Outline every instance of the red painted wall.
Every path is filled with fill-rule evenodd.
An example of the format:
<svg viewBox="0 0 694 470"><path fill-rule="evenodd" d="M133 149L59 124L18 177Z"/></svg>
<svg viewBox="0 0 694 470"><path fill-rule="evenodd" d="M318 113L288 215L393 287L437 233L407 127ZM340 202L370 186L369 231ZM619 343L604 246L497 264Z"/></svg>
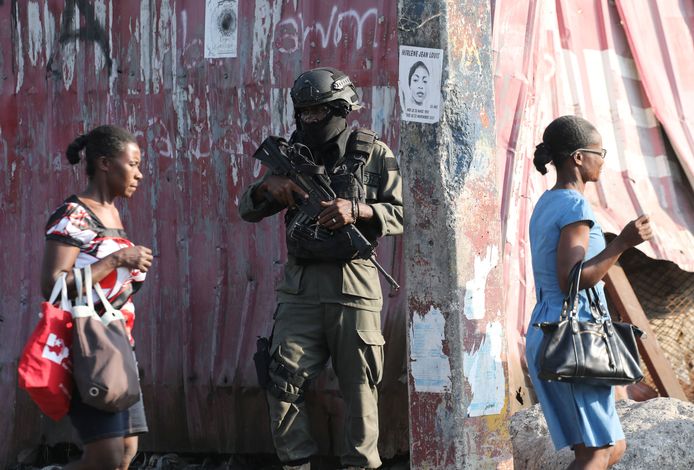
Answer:
<svg viewBox="0 0 694 470"><path fill-rule="evenodd" d="M25 393L16 388L16 365L21 348L38 318L40 262L43 248L43 227L49 214L67 196L82 189L86 182L83 168L68 166L63 151L75 136L99 124L110 123L127 127L136 134L144 155L144 181L138 193L121 208L124 222L132 241L152 247L156 257L144 288L135 297L138 315L135 332L150 433L142 439L142 448L159 451L272 452L264 400L256 382L251 359L257 335L269 334L274 306L274 286L280 278L285 252L280 218L249 225L238 218L237 204L240 193L262 170L250 156L267 134L287 135L294 125L288 91L298 72L319 65L333 65L349 73L360 88L365 107L353 116L360 126L372 127L397 153L397 31L395 2L380 0L323 2L262 0L238 2L238 58L214 59L203 58L205 14L202 2L189 0L0 1L0 265L0 296L3 302L0 327L0 393L5 403L0 409L0 462L11 462L19 449L34 446L45 436L51 441L71 439L70 426L43 418ZM386 341L386 372L381 392L382 450L384 456L407 451L407 389L402 382L405 366L405 328L403 295L387 298L382 316ZM338 444L341 406L333 374L329 371L317 381L312 412L323 452ZM382 242L379 253L382 263L401 283L401 240Z"/></svg>

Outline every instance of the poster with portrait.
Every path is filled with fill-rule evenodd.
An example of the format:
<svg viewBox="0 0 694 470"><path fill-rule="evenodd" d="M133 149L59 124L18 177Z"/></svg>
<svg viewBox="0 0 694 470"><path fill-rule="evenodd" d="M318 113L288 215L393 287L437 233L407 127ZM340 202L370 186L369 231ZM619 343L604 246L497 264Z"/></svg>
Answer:
<svg viewBox="0 0 694 470"><path fill-rule="evenodd" d="M399 92L402 115L401 120L428 123L438 122L440 118L441 91L441 83L443 56L441 49L426 48L411 46L399 46Z"/></svg>
<svg viewBox="0 0 694 470"><path fill-rule="evenodd" d="M205 11L205 35L204 58L218 58L237 57L238 4L238 0L206 0Z"/></svg>

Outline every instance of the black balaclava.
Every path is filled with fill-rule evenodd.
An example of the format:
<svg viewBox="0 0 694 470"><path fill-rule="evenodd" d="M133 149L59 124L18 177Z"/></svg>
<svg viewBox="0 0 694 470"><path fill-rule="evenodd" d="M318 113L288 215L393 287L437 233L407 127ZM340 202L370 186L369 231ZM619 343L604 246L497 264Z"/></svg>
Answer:
<svg viewBox="0 0 694 470"><path fill-rule="evenodd" d="M321 121L313 123L301 123L301 136L302 140L309 148L318 150L323 145L341 133L347 127L346 118L338 115L335 115L331 112Z"/></svg>
<svg viewBox="0 0 694 470"><path fill-rule="evenodd" d="M300 132L300 140L313 150L318 150L325 144L337 136L347 128L346 117L349 111L344 107L337 103L328 103L329 111L327 115L323 120L311 123L306 123L302 122L297 112L296 118L297 126Z"/></svg>

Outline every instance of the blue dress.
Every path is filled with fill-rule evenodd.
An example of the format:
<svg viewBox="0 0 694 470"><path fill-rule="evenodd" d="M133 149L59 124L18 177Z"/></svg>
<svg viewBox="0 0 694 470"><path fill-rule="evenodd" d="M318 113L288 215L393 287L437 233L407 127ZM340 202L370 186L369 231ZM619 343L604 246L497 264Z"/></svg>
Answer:
<svg viewBox="0 0 694 470"><path fill-rule="evenodd" d="M529 234L537 302L532 314L526 338L526 357L530 377L547 422L550 434L556 449L582 444L588 447L599 447L612 444L625 437L615 409L613 387L542 381L538 376L538 364L543 333L540 329L532 326L534 323L559 321L563 297L557 277L556 264L557 248L561 229L567 225L579 221L588 221L591 227L586 260L595 256L605 248L605 238L589 203L582 194L574 190L560 189L545 192L540 198L530 219ZM591 319L585 292L580 293L578 314L581 321ZM603 286L602 281L595 287L605 305Z"/></svg>

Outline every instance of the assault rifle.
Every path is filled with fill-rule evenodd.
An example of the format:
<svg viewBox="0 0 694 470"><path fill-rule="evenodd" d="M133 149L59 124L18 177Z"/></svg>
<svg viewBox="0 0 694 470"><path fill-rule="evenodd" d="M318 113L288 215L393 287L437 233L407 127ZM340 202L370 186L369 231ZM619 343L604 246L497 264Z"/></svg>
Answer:
<svg viewBox="0 0 694 470"><path fill-rule="evenodd" d="M336 195L330 186L330 179L325 173L324 167L316 165L310 156L310 150L305 145L299 144L289 145L286 140L278 137L271 136L265 139L253 156L264 164L276 174L285 175L306 192L309 197L302 200L297 200L297 206L303 216L304 221L313 223L316 227L315 235L319 238L317 222L318 216L324 209L319 203L336 199ZM354 224L348 224L336 230L336 233L345 233L350 241L359 258L370 260L387 281L393 290L398 290L400 286L375 259L374 246L361 232ZM304 224L289 228L305 235L308 230ZM327 229L320 228L321 232Z"/></svg>

